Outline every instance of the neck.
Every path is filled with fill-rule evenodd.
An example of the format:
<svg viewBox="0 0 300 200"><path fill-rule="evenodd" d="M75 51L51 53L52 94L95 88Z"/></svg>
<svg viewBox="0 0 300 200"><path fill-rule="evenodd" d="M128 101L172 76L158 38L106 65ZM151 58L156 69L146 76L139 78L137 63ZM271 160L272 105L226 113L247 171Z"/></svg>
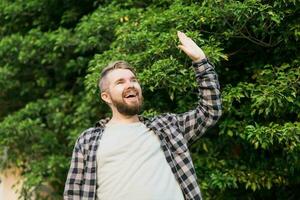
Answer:
<svg viewBox="0 0 300 200"><path fill-rule="evenodd" d="M130 116L121 114L117 112L113 112L113 115L110 121L108 122L111 123L116 123L127 124L132 123L139 122L139 120L138 115L134 115Z"/></svg>

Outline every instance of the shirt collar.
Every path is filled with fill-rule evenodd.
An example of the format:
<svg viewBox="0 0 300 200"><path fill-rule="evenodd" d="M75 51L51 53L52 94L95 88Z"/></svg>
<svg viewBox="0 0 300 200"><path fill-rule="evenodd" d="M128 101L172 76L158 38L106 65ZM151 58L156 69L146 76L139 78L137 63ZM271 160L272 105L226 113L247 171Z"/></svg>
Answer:
<svg viewBox="0 0 300 200"><path fill-rule="evenodd" d="M105 125L109 122L111 118L109 117L102 119L98 121L95 125L95 127L105 128ZM138 117L140 122L144 123L150 120L146 117L139 115Z"/></svg>

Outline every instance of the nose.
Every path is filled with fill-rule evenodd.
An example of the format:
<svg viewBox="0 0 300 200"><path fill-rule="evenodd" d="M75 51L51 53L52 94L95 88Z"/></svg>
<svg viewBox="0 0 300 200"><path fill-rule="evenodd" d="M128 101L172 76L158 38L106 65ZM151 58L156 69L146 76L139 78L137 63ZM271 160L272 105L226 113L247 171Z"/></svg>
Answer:
<svg viewBox="0 0 300 200"><path fill-rule="evenodd" d="M134 82L129 80L130 81L126 81L126 88L134 88Z"/></svg>

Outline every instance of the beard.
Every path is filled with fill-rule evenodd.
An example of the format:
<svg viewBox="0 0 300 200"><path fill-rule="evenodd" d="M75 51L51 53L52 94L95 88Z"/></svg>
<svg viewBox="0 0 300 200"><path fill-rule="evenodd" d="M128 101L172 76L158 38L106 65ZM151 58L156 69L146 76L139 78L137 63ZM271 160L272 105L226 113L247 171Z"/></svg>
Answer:
<svg viewBox="0 0 300 200"><path fill-rule="evenodd" d="M129 104L124 101L124 99L123 97L121 101L115 100L112 97L112 104L115 106L119 113L120 113L127 116L131 116L139 114L141 110L143 103L143 97L139 98L138 97L138 101L134 103Z"/></svg>

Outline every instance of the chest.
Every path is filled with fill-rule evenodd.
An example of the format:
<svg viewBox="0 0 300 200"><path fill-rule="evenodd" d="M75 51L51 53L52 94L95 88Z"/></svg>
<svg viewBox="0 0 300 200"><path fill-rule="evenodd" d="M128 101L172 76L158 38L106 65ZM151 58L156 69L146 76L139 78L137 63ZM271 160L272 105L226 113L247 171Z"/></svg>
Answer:
<svg viewBox="0 0 300 200"><path fill-rule="evenodd" d="M161 146L161 142L158 136L152 131L144 126L138 126L136 127L111 127L103 132L101 139L98 141L97 154L97 162L101 165L108 163L114 165L122 164L121 161L123 162L134 159L134 160L143 159L150 157L154 157L158 155L162 151Z"/></svg>

